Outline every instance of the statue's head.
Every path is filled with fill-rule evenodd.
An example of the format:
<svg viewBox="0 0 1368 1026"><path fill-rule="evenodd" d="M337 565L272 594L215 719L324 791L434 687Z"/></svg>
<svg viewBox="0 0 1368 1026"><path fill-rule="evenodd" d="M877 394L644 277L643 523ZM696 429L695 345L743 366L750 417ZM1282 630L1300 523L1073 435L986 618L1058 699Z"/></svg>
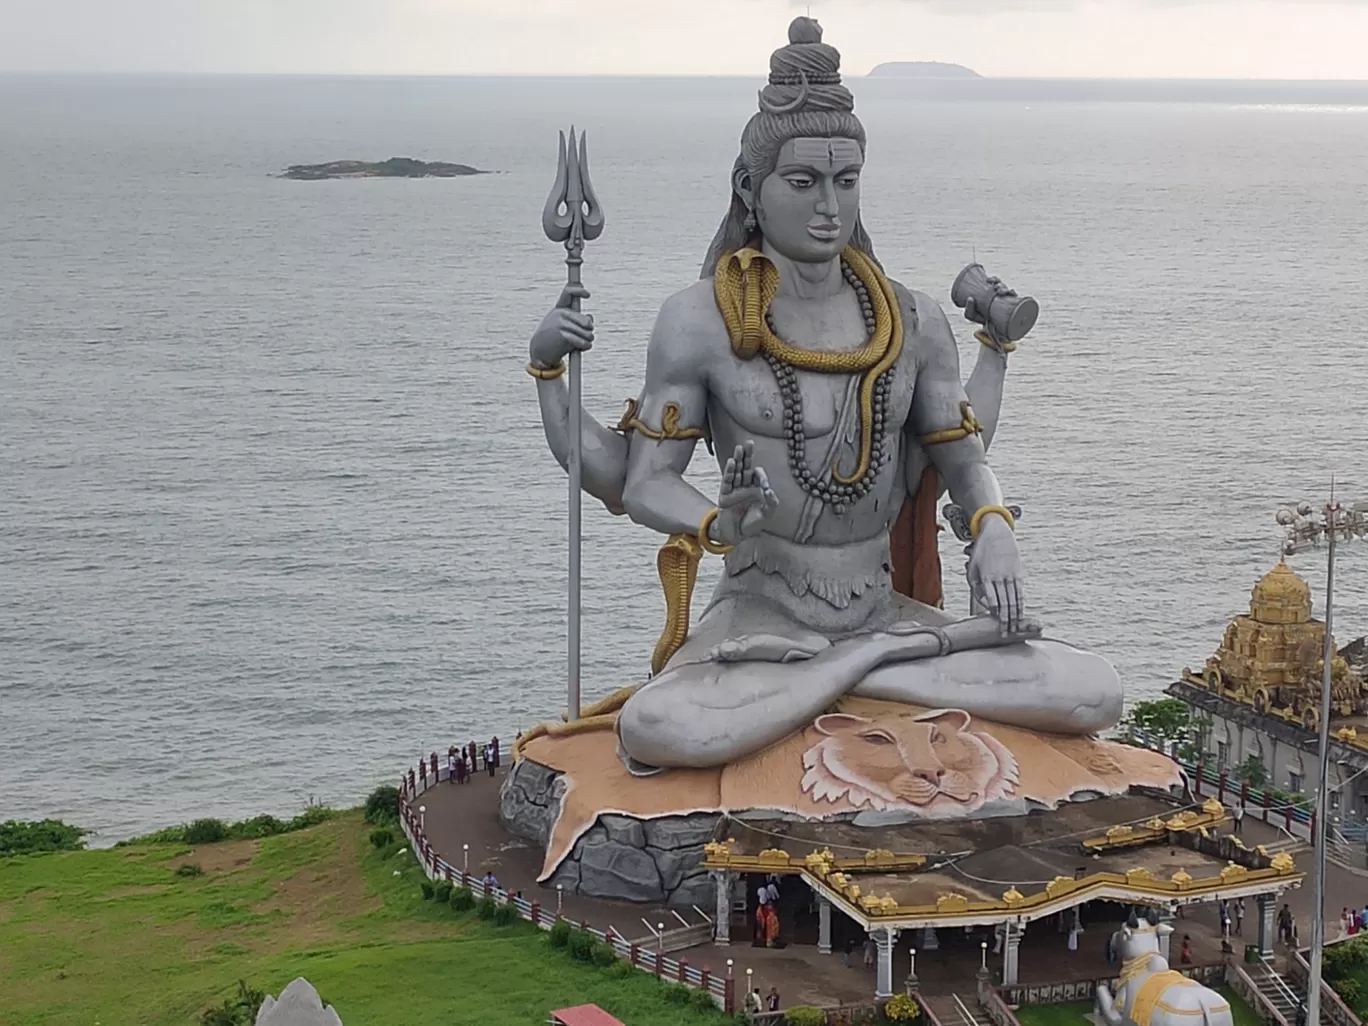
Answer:
<svg viewBox="0 0 1368 1026"><path fill-rule="evenodd" d="M786 257L801 262L825 262L835 258L848 243L873 256L870 243L859 218L860 182L866 139L863 126L853 113L854 99L840 81L838 50L821 42L822 29L815 19L799 17L789 27L789 44L772 53L769 83L759 94L759 110L744 127L732 176L731 205L712 243L702 269L703 277L712 275L722 254L762 240Z"/></svg>

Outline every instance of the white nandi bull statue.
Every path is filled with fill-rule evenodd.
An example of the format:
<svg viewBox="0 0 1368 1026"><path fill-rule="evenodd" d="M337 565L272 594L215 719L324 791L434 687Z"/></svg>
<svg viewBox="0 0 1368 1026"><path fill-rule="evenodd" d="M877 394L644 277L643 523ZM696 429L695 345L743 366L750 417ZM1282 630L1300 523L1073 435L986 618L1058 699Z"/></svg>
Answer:
<svg viewBox="0 0 1368 1026"><path fill-rule="evenodd" d="M1170 924L1158 922L1151 911L1142 920L1133 913L1123 927L1113 935L1113 944L1122 963L1114 994L1104 983L1097 986L1095 1010L1097 1021L1112 1026L1234 1026L1230 1003L1217 992L1169 968L1167 961L1159 952L1159 937L1174 932Z"/></svg>

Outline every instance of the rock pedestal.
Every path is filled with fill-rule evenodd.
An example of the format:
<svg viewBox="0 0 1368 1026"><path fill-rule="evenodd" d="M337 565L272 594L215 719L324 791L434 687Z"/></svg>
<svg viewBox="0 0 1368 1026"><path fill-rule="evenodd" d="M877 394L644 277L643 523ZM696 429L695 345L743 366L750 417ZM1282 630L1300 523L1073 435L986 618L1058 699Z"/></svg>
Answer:
<svg viewBox="0 0 1368 1026"><path fill-rule="evenodd" d="M713 838L721 815L707 812L646 818L604 811L575 841L571 850L543 883L589 897L665 903L679 906L708 905L714 888L707 871L701 867L704 844ZM510 831L544 847L548 846L566 788L562 773L524 757L513 766L500 794L500 819Z"/></svg>

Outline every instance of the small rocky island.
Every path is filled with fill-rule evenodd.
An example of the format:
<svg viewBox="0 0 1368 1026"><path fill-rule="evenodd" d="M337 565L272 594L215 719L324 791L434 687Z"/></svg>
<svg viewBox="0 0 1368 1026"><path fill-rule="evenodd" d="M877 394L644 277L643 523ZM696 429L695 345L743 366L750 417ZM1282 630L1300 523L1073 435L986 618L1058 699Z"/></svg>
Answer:
<svg viewBox="0 0 1368 1026"><path fill-rule="evenodd" d="M934 79L975 79L983 77L973 70L957 64L931 61L898 61L882 63L876 66L869 72L869 77Z"/></svg>
<svg viewBox="0 0 1368 1026"><path fill-rule="evenodd" d="M436 161L428 162L407 157L392 157L384 161L372 162L353 160L341 160L318 164L290 165L280 177L298 180L321 180L347 178L421 178L430 177L447 178L488 173L465 164Z"/></svg>

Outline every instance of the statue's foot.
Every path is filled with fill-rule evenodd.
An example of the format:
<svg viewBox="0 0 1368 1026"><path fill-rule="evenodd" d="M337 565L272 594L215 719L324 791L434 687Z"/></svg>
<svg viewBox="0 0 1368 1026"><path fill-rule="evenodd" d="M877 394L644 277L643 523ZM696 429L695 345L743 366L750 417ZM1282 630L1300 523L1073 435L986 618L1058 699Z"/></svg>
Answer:
<svg viewBox="0 0 1368 1026"><path fill-rule="evenodd" d="M788 663L809 659L830 647L832 643L818 634L806 634L793 638L758 633L727 640L707 651L703 657L707 661L723 663L754 662Z"/></svg>

